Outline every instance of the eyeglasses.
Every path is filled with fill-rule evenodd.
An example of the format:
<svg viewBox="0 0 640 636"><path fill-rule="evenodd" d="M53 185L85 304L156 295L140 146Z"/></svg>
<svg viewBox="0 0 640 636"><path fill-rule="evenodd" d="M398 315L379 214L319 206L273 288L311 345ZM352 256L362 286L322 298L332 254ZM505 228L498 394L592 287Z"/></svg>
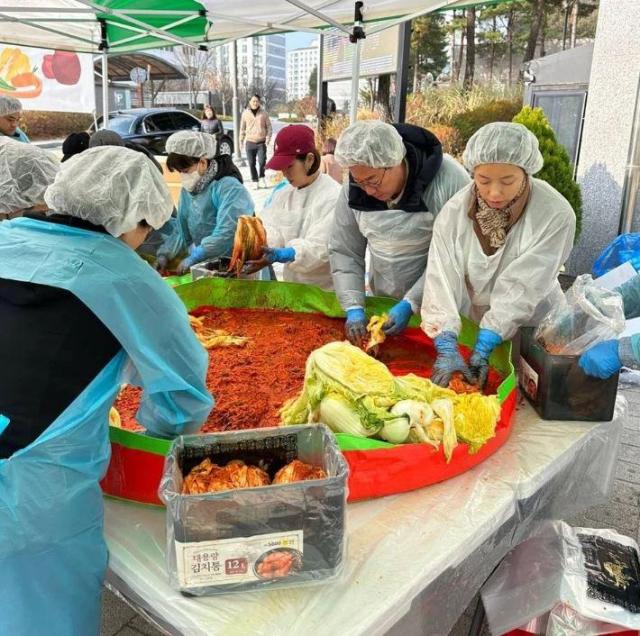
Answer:
<svg viewBox="0 0 640 636"><path fill-rule="evenodd" d="M381 185L385 177L388 168L384 168L381 176L379 179L371 178L361 182L352 177L353 183L358 187L364 190L367 189L372 189L377 190Z"/></svg>

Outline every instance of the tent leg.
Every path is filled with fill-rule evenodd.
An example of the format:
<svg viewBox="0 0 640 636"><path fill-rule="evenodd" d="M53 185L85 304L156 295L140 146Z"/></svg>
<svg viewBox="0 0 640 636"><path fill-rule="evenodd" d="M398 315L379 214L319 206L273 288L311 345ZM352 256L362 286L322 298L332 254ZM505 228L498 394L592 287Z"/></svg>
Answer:
<svg viewBox="0 0 640 636"><path fill-rule="evenodd" d="M324 47L324 36L320 35L319 38L319 49L318 62L316 74L317 86L317 131L319 135L322 130L322 125L323 119L326 114L326 109L325 105L326 101L324 90L323 71L324 55L323 51Z"/></svg>
<svg viewBox="0 0 640 636"><path fill-rule="evenodd" d="M361 52L361 41L358 39L354 44L354 51L352 61L352 79L351 90L350 113L350 123L354 123L357 119L359 91L360 62Z"/></svg>
<svg viewBox="0 0 640 636"><path fill-rule="evenodd" d="M105 129L109 128L109 120L108 116L109 112L109 97L108 74L108 53L105 48L102 52L102 99L103 121L103 126Z"/></svg>
<svg viewBox="0 0 640 636"><path fill-rule="evenodd" d="M233 40L231 48L230 63L230 72L232 87L232 108L234 128L234 153L233 158L236 165L240 166L244 165L240 144L240 106L238 92L238 76L237 53L237 41Z"/></svg>

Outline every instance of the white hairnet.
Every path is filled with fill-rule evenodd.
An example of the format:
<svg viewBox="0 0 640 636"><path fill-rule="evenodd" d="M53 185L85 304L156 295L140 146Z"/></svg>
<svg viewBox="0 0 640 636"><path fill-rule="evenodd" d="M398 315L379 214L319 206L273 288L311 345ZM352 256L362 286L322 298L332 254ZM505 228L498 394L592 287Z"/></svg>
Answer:
<svg viewBox="0 0 640 636"><path fill-rule="evenodd" d="M217 150L217 142L214 136L208 133L184 130L173 134L167 139L165 148L167 153L175 153L189 157L200 158L205 157L210 159L216 156Z"/></svg>
<svg viewBox="0 0 640 636"><path fill-rule="evenodd" d="M536 136L522 124L506 122L495 122L486 125L479 129L470 139L463 154L464 165L471 173L477 165L497 163L516 165L524 170L527 174L532 175L540 171L544 163Z"/></svg>
<svg viewBox="0 0 640 636"><path fill-rule="evenodd" d="M45 200L52 211L80 218L104 227L112 235L116 237L135 228L140 221L144 220L155 229L162 227L171 216L173 203L165 181L154 165L145 155L123 147L111 146L103 146L89 149L63 163L54 183L45 192Z"/></svg>
<svg viewBox="0 0 640 636"><path fill-rule="evenodd" d="M347 127L339 137L334 154L336 159L341 166L347 168L358 165L374 168L389 168L399 165L405 157L406 151L402 138L396 129L390 124L376 120L369 120L365 121L358 121Z"/></svg>
<svg viewBox="0 0 640 636"><path fill-rule="evenodd" d="M6 95L0 95L0 116L5 116L13 113L17 113L22 112L23 108L21 102L17 99L13 97Z"/></svg>
<svg viewBox="0 0 640 636"><path fill-rule="evenodd" d="M0 139L0 212L5 214L29 208L37 204L43 203L45 190L54 180L60 166L59 162L54 155L36 146L20 142L5 137Z"/></svg>

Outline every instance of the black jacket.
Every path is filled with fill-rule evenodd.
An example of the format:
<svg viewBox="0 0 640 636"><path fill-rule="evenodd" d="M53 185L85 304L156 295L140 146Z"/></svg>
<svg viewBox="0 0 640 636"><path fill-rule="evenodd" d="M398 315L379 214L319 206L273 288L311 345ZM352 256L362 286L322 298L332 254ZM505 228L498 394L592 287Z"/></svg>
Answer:
<svg viewBox="0 0 640 636"><path fill-rule="evenodd" d="M92 311L70 292L56 287L0 278L0 414L9 418L10 422L6 429L0 433L0 458L6 458L32 443L90 383L120 350L122 346ZM60 216L45 218L30 214L32 218L71 225L97 231L104 230L78 219Z"/></svg>
<svg viewBox="0 0 640 636"><path fill-rule="evenodd" d="M441 143L432 133L420 127L408 124L392 124L402 137L406 150L406 159L409 171L407 183L402 197L396 207L400 210L407 212L425 212L429 210L421 197L436 175L442 164L443 154ZM360 211L375 211L388 209L387 204L369 195L362 189L357 186L350 176L349 187L349 206Z"/></svg>

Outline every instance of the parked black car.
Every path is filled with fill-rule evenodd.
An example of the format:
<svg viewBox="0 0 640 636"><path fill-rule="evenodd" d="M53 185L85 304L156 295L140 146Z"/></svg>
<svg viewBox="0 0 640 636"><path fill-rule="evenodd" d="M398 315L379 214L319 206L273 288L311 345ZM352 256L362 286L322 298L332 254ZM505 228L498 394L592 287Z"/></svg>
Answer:
<svg viewBox="0 0 640 636"><path fill-rule="evenodd" d="M166 140L173 133L182 130L200 130L200 121L188 112L176 109L154 108L139 108L123 110L109 112L109 128L118 133L124 140L134 142L144 147L154 154L166 154L165 149ZM217 135L220 154L233 154L233 131L225 130L224 134ZM97 121L99 130L102 127L102 117L98 117ZM91 125L91 132L95 131L95 125Z"/></svg>

